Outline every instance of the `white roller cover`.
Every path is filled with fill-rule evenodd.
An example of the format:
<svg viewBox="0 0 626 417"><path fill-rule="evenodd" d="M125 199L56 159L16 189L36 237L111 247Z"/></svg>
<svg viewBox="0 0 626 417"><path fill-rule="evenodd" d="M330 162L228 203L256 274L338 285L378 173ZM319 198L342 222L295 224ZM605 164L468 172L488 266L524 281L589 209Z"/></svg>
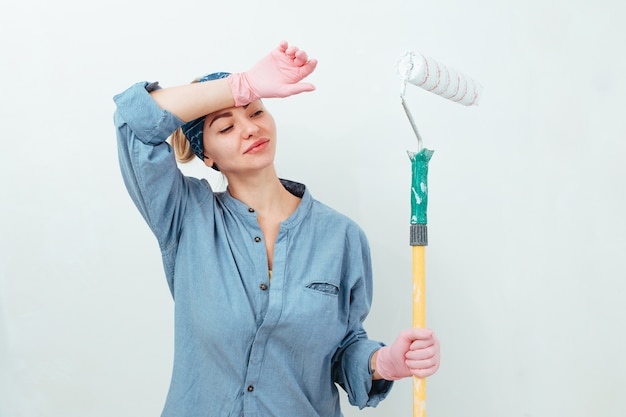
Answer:
<svg viewBox="0 0 626 417"><path fill-rule="evenodd" d="M404 86L408 82L447 99L467 106L476 105L480 98L482 86L474 80L440 63L433 59L418 53L407 52L400 60L398 64L398 71L403 78Z"/></svg>

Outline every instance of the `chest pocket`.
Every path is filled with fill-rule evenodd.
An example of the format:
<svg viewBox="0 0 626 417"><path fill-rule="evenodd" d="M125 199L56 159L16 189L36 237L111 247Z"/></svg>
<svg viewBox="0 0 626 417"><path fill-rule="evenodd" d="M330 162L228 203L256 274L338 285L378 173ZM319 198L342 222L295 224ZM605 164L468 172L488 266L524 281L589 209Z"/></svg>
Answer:
<svg viewBox="0 0 626 417"><path fill-rule="evenodd" d="M306 288L313 291L328 295L332 295L336 296L339 292L339 287L331 283L323 282L312 282L307 285Z"/></svg>

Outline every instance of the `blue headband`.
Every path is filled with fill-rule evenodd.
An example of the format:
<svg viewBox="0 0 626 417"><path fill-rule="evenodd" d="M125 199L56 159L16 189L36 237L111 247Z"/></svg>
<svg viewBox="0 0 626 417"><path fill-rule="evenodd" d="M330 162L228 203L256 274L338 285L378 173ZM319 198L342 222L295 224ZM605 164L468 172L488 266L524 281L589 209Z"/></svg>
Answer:
<svg viewBox="0 0 626 417"><path fill-rule="evenodd" d="M195 155L204 160L203 141L203 129L205 116L193 120L182 125L182 131L190 143L191 148ZM217 72L215 73L209 74L200 78L195 82L202 82L219 79L227 77L231 73L225 72Z"/></svg>

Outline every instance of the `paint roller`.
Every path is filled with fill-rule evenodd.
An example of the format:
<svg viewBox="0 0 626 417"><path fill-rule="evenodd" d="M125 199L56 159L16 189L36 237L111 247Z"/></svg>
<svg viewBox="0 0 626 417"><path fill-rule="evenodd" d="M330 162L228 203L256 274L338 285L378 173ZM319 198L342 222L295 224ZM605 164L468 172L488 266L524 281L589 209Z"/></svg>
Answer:
<svg viewBox="0 0 626 417"><path fill-rule="evenodd" d="M402 104L418 140L418 152L422 147L422 139L406 102L405 98L406 84L410 83L449 100L467 106L478 105L482 89L481 85L473 79L457 71L442 64L435 60L420 53L408 52L398 60L398 72L402 79L401 95Z"/></svg>
<svg viewBox="0 0 626 417"><path fill-rule="evenodd" d="M422 328L426 327L425 313L425 247L428 243L427 226L427 211L428 193L427 180L429 160L434 152L423 147L423 142L405 99L406 86L410 83L444 98L466 106L478 105L482 89L482 86L474 80L448 67L429 57L411 52L407 52L398 62L398 71L402 79L401 94L400 94L402 105L417 138L418 144L418 152L408 152L412 165L410 244L412 248L412 264L413 286L412 290L413 304L413 326ZM426 417L426 383L425 379L413 377L413 417Z"/></svg>

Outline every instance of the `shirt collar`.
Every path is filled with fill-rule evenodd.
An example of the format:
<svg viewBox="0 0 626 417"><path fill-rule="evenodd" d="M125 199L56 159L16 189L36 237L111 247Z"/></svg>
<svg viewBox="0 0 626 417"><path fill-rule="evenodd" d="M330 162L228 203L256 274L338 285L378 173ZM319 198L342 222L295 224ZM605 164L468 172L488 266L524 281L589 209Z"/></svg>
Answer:
<svg viewBox="0 0 626 417"><path fill-rule="evenodd" d="M282 185L292 194L297 197L301 198L299 205L291 216L281 223L281 227L288 228L292 228L298 225L307 215L314 201L306 186L304 184L284 179L280 179ZM239 200L233 197L228 190L218 194L218 197L229 210L231 210L241 216L248 217L254 217L256 220L256 212Z"/></svg>

